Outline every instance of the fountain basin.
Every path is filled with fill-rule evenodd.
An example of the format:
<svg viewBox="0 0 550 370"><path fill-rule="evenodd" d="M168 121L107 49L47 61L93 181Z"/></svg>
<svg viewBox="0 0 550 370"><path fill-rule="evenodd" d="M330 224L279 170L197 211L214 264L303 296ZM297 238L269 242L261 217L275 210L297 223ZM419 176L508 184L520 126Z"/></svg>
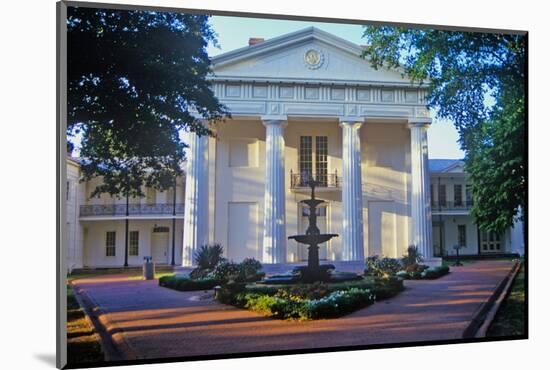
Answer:
<svg viewBox="0 0 550 370"><path fill-rule="evenodd" d="M337 237L340 235L336 234L308 234L306 235L299 235L289 236L288 239L293 239L297 241L299 243L311 245L324 243L325 242L333 238L333 237Z"/></svg>

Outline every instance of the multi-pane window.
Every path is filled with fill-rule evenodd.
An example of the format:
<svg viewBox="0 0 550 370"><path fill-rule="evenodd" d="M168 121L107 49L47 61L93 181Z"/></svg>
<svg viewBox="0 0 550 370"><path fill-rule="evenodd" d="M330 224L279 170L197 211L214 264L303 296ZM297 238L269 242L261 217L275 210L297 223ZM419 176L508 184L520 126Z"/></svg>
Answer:
<svg viewBox="0 0 550 370"><path fill-rule="evenodd" d="M300 136L300 147L299 166L300 176L302 177L303 181L307 181L311 175L313 171L312 141L312 136Z"/></svg>
<svg viewBox="0 0 550 370"><path fill-rule="evenodd" d="M139 254L139 231L130 231L129 234L129 250L128 252L130 256L138 256Z"/></svg>
<svg viewBox="0 0 550 370"><path fill-rule="evenodd" d="M438 190L438 201L439 205L445 207L446 205L447 200L446 195L446 185L439 185Z"/></svg>
<svg viewBox="0 0 550 370"><path fill-rule="evenodd" d="M106 232L106 256L108 257L117 255L116 254L116 232L114 231L110 231Z"/></svg>
<svg viewBox="0 0 550 370"><path fill-rule="evenodd" d="M299 170L302 178L302 182L308 181L310 176L314 175L321 184L321 186L327 186L328 178L328 136L300 136L300 143Z"/></svg>
<svg viewBox="0 0 550 370"><path fill-rule="evenodd" d="M431 206L434 207L435 207L434 189L433 184L432 183L431 185L430 183L430 194Z"/></svg>
<svg viewBox="0 0 550 370"><path fill-rule="evenodd" d="M460 184L455 184L454 187L454 206L462 206L463 201L462 194L462 185Z"/></svg>
<svg viewBox="0 0 550 370"><path fill-rule="evenodd" d="M321 186L327 186L328 164L328 136L316 136L315 141L315 149L316 147L315 156L315 170L317 178L317 181L319 181Z"/></svg>
<svg viewBox="0 0 550 370"><path fill-rule="evenodd" d="M458 245L461 246L466 246L466 225L458 225Z"/></svg>
<svg viewBox="0 0 550 370"><path fill-rule="evenodd" d="M481 242L481 248L482 252L500 252L501 248L501 240L500 235L493 232L489 232L484 230L480 230Z"/></svg>

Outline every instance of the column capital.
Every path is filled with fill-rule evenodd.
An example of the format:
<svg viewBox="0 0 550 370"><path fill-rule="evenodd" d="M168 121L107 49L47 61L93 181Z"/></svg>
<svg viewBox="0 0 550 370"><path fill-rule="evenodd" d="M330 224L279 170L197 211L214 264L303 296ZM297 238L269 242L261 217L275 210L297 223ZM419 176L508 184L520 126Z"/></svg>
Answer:
<svg viewBox="0 0 550 370"><path fill-rule="evenodd" d="M265 115L260 117L264 125L281 125L286 126L288 122L287 123L288 117L285 115Z"/></svg>
<svg viewBox="0 0 550 370"><path fill-rule="evenodd" d="M342 116L341 116L339 118L338 116L340 128L341 127L345 126L343 125L349 125L347 126L353 125L357 125L360 127L365 122L365 118L363 117Z"/></svg>
<svg viewBox="0 0 550 370"><path fill-rule="evenodd" d="M429 127L431 124L433 119L424 117L425 118L409 118L408 121L408 126L409 128L418 127Z"/></svg>

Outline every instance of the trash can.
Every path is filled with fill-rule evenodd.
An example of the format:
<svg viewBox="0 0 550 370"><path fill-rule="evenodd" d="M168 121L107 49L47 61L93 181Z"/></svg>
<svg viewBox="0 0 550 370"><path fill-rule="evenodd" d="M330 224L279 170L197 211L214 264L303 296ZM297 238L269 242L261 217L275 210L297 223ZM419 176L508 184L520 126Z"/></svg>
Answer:
<svg viewBox="0 0 550 370"><path fill-rule="evenodd" d="M155 275L155 266L151 256L145 256L144 258L143 271L143 278L146 280L153 280Z"/></svg>

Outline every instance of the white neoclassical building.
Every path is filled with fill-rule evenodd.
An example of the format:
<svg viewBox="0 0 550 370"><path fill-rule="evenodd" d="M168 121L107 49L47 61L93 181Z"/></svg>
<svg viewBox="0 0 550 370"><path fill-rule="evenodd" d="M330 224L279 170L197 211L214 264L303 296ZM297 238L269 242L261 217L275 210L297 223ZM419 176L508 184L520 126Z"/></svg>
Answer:
<svg viewBox="0 0 550 370"><path fill-rule="evenodd" d="M307 256L306 247L286 239L290 235L305 232L308 211L298 203L310 195L304 180L311 174L321 182L317 195L327 201L319 208L318 220L321 230L341 235L321 247L321 257L330 260L361 260L368 255L401 256L411 244L417 245L427 259L433 258L428 162L427 130L431 122L425 102L425 88L411 82L398 71L375 70L361 56L362 47L315 28L309 28L268 40L252 39L249 46L214 57L212 81L215 94L231 111L232 118L218 126L216 138L188 137L191 144L188 166L185 204L183 265L191 264L194 247L207 242L220 242L226 249L227 256L237 260L251 255L267 264L301 261Z"/></svg>
<svg viewBox="0 0 550 370"><path fill-rule="evenodd" d="M316 195L325 201L318 209L318 226L322 231L340 235L321 246L320 259L337 261L362 260L369 255L402 256L410 244L417 245L428 263L439 263L441 255L452 254L452 245L464 242L470 247L462 254L507 253L514 251L512 239L522 244L517 231L502 237L502 242L484 243L468 212L466 178L454 164L432 161L432 175L428 158L427 132L431 123L425 100L426 88L412 83L397 70L375 70L360 56L362 47L315 28L308 28L269 40L251 39L248 46L213 57L212 81L215 94L230 110L232 117L216 126L216 137L200 137L187 133L188 152L185 183L179 181L174 193L145 189L147 198L131 200L131 211L127 216L123 211L125 200L108 197L88 199L93 183L78 183L78 163L68 160L69 191L68 198L69 265L73 267L123 266L125 258L125 218L130 220L130 256L126 257L129 265L141 264L144 256L151 255L157 263L193 264L193 251L202 244L217 242L224 246L226 257L237 261L251 256L267 264L305 261L307 248L286 237L306 231L309 211L301 206L300 200L310 197L306 181L312 174L320 183ZM457 207L433 203L434 199L447 202L438 192L449 192L449 200L457 200ZM448 187L434 190L433 181L445 182ZM454 198L450 190L462 192L461 199Z"/></svg>

